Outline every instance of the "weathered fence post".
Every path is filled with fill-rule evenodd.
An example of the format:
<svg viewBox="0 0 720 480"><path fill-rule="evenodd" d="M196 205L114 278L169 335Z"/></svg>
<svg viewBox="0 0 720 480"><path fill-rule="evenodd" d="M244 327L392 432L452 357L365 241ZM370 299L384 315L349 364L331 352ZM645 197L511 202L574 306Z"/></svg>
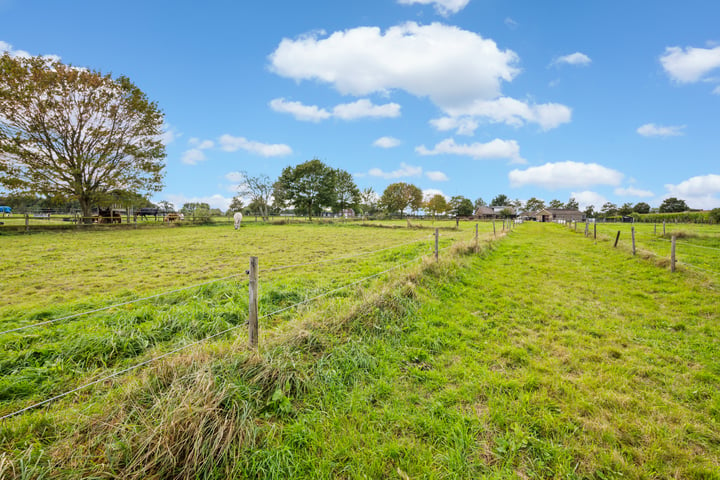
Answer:
<svg viewBox="0 0 720 480"><path fill-rule="evenodd" d="M25 222L26 232L29 232L29 214L26 213L25 216Z"/></svg>
<svg viewBox="0 0 720 480"><path fill-rule="evenodd" d="M587 220L585 222L585 229L584 234L586 238L589 234L589 224Z"/></svg>
<svg viewBox="0 0 720 480"><path fill-rule="evenodd" d="M594 238L596 241L597 237L597 222L594 222Z"/></svg>
<svg viewBox="0 0 720 480"><path fill-rule="evenodd" d="M636 255L636 250L635 235L635 231L634 226L631 227L632 243L632 249L633 255Z"/></svg>
<svg viewBox="0 0 720 480"><path fill-rule="evenodd" d="M259 266L258 257L250 257L249 272L249 304L248 321L249 347L255 349L258 345L258 264Z"/></svg>
<svg viewBox="0 0 720 480"><path fill-rule="evenodd" d="M435 253L434 251L436 261L439 261L439 230L437 227L435 230Z"/></svg>
<svg viewBox="0 0 720 480"><path fill-rule="evenodd" d="M657 224L655 221L654 226L654 235L657 235Z"/></svg>
<svg viewBox="0 0 720 480"><path fill-rule="evenodd" d="M476 247L477 247L479 240L479 234L478 232L479 226L476 222L475 235L475 241Z"/></svg>
<svg viewBox="0 0 720 480"><path fill-rule="evenodd" d="M676 258L676 237L674 234L671 238L671 272L675 272Z"/></svg>
<svg viewBox="0 0 720 480"><path fill-rule="evenodd" d="M493 226L493 233L495 237L496 235L496 229L495 222L494 218L492 222Z"/></svg>
<svg viewBox="0 0 720 480"><path fill-rule="evenodd" d="M666 229L665 220L663 220L663 235L664 237L666 233Z"/></svg>
<svg viewBox="0 0 720 480"><path fill-rule="evenodd" d="M456 228L459 228L459 217L456 217Z"/></svg>
<svg viewBox="0 0 720 480"><path fill-rule="evenodd" d="M618 231L616 237L614 244L614 247L618 247L617 246L619 240L620 234L622 232Z"/></svg>

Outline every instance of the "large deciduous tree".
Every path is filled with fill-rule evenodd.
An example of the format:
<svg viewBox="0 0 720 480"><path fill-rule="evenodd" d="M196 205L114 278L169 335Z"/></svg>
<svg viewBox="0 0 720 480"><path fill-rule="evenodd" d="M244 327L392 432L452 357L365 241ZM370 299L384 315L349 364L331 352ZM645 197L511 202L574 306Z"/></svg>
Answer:
<svg viewBox="0 0 720 480"><path fill-rule="evenodd" d="M532 198L528 199L525 205L525 210L532 212L536 212L541 210L545 208L545 202L542 200L535 197L530 197Z"/></svg>
<svg viewBox="0 0 720 480"><path fill-rule="evenodd" d="M38 194L53 198L77 199L85 217L89 217L93 204L107 202L120 194L158 191L162 188L165 148L161 140L163 115L155 103L148 100L145 94L126 77L117 78L38 57L13 57L6 53L0 59L0 184L12 192Z"/></svg>
<svg viewBox="0 0 720 480"><path fill-rule="evenodd" d="M509 203L510 199L504 194L499 194L490 202L490 206L505 206Z"/></svg>
<svg viewBox="0 0 720 480"><path fill-rule="evenodd" d="M277 202L292 204L295 209L308 213L308 217L311 221L313 213L319 213L321 208L332 206L334 202L333 175L333 170L318 159L313 159L296 166L284 168L279 178L274 185L274 196Z"/></svg>
<svg viewBox="0 0 720 480"><path fill-rule="evenodd" d="M446 213L450 207L444 196L440 194L435 194L425 203L425 207L429 213L431 213L435 220L436 215Z"/></svg>
<svg viewBox="0 0 720 480"><path fill-rule="evenodd" d="M274 189L273 183L267 175L263 174L256 176L251 176L245 171L239 173L242 178L237 188L239 196L249 198L250 204L255 206L257 210L253 210L258 212L265 221L269 220L269 210Z"/></svg>
<svg viewBox="0 0 720 480"><path fill-rule="evenodd" d="M345 209L357 206L360 202L360 192L351 174L345 170L339 169L335 169L332 173L332 181L335 199L335 204L340 213L343 213Z"/></svg>
<svg viewBox="0 0 720 480"><path fill-rule="evenodd" d="M659 208L659 213L673 213L684 212L690 209L689 208L684 200L673 197L669 197L663 201Z"/></svg>
<svg viewBox="0 0 720 480"><path fill-rule="evenodd" d="M422 192L417 186L402 182L398 182L389 185L385 190L380 200L380 205L387 211L391 213L398 212L402 215L405 209L410 208L415 211L422 207L423 197Z"/></svg>
<svg viewBox="0 0 720 480"><path fill-rule="evenodd" d="M452 214L456 216L460 216L464 217L473 215L474 211L474 207L471 200L461 195L451 197L449 204L450 210Z"/></svg>

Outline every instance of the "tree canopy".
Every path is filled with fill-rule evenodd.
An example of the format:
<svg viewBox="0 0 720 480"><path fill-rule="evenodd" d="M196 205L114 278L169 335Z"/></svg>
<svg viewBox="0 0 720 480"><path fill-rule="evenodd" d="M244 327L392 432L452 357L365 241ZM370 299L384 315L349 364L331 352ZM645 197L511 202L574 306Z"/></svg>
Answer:
<svg viewBox="0 0 720 480"><path fill-rule="evenodd" d="M443 195L439 194L435 194L425 203L425 207L428 211L435 218L437 214L442 214L447 212L450 206Z"/></svg>
<svg viewBox="0 0 720 480"><path fill-rule="evenodd" d="M255 208L254 212L260 213L261 217L265 220L269 220L269 214L270 202L274 190L273 183L267 175L263 174L252 176L245 171L240 172L241 180L238 186L238 194L242 197L246 197ZM242 207L235 211L242 211Z"/></svg>
<svg viewBox="0 0 720 480"><path fill-rule="evenodd" d="M673 213L684 212L690 209L689 208L684 200L674 197L670 197L663 201L659 208L659 213Z"/></svg>
<svg viewBox="0 0 720 480"><path fill-rule="evenodd" d="M322 208L334 206L333 170L318 159L313 159L292 167L284 168L279 178L274 185L274 197L278 202L289 203L297 210L308 214L308 218L312 219L313 214L319 214Z"/></svg>
<svg viewBox="0 0 720 480"><path fill-rule="evenodd" d="M525 205L525 209L529 211L535 212L541 210L545 208L545 202L542 200L535 197L530 197L532 198L528 199Z"/></svg>
<svg viewBox="0 0 720 480"><path fill-rule="evenodd" d="M336 210L341 212L348 208L355 208L360 202L360 192L350 173L341 169L336 169L332 171L332 182L335 200L335 204Z"/></svg>
<svg viewBox="0 0 720 480"><path fill-rule="evenodd" d="M398 182L389 185L385 190L380 200L380 205L387 211L392 213L397 212L401 214L405 209L410 208L415 211L422 207L423 197L422 192L417 186L402 182Z"/></svg>
<svg viewBox="0 0 720 480"><path fill-rule="evenodd" d="M464 217L473 215L474 211L474 206L472 201L464 196L459 195L452 197L449 203L450 210L453 215L458 216L462 216Z"/></svg>
<svg viewBox="0 0 720 480"><path fill-rule="evenodd" d="M6 53L0 57L0 176L0 185L15 193L38 194L53 198L76 199L85 217L89 217L93 204L110 202L113 196L133 193L158 191L162 188L165 148L161 140L163 116L156 103L149 101L145 94L126 77L113 78L109 75L65 65L39 57L12 57Z"/></svg>
<svg viewBox="0 0 720 480"><path fill-rule="evenodd" d="M649 213L651 208L650 205L644 202L638 202L633 208L633 212L641 214L645 214Z"/></svg>
<svg viewBox="0 0 720 480"><path fill-rule="evenodd" d="M503 194L499 194L490 202L490 206L505 206L509 204L510 198Z"/></svg>

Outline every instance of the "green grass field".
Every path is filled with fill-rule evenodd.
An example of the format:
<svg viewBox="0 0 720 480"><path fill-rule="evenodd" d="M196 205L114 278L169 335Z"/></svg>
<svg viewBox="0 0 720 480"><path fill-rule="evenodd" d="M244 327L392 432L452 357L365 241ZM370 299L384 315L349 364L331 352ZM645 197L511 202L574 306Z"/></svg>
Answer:
<svg viewBox="0 0 720 480"><path fill-rule="evenodd" d="M720 478L720 339L717 282L702 271L687 269L672 273L652 256L636 256L602 238L597 242L558 225L525 224L489 246L493 227L481 224L484 232L479 250L470 241L442 251L440 262L418 261L262 322L260 352L248 352L243 335L224 336L66 398L2 423L0 434L0 476L11 478L620 478ZM227 314L245 309L235 280L101 314L96 318L3 339L3 379L25 372L29 390L12 393L13 382L5 382L1 413L41 398L35 391L54 392L244 321ZM333 225L249 226L237 232L216 226L163 230L156 241L149 231L138 233L136 249L154 242L173 251L188 242L209 238L206 253L194 258L216 266L212 258L252 236L278 239L284 247L259 255L269 265L286 265L401 244L429 234L430 230ZM261 283L261 303L267 313L430 252L429 240L363 257L270 272ZM13 326L37 320L30 315L17 320L11 312L62 312L74 305L103 305L102 295L85 300L80 291L68 290L57 303L36 300L29 285L18 290L23 307L4 306L4 323ZM93 271L82 273L122 299L184 284L165 281L126 291L122 282ZM443 230L445 244L473 239L475 225L467 223L459 231ZM112 245L117 234L93 233L87 245ZM162 261L150 261L150 277L162 276ZM135 345L121 349L108 338L134 339ZM37 239L32 235L0 238L0 243ZM188 268L190 281L203 281L203 271ZM61 254L52 269L73 269ZM36 285L55 280L57 275L39 273ZM129 237L109 248L118 258ZM42 245L64 245L54 233ZM45 357L48 344L57 351Z"/></svg>

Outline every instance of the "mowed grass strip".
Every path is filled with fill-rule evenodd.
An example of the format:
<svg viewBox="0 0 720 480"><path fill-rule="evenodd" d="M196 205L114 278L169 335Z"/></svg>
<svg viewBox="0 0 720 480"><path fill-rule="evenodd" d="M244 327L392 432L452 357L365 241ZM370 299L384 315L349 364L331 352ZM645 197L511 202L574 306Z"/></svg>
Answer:
<svg viewBox="0 0 720 480"><path fill-rule="evenodd" d="M278 433L246 463L247 471L320 478L346 477L401 478L720 478L720 373L717 292L707 290L697 277L671 273L646 261L583 239L556 225L527 224L508 236L487 257L469 257L459 263L429 269L416 286L417 310L404 313L399 332L358 337L352 345L355 366L366 372L352 383L346 395L328 387L312 402L299 402L297 416L282 423Z"/></svg>

